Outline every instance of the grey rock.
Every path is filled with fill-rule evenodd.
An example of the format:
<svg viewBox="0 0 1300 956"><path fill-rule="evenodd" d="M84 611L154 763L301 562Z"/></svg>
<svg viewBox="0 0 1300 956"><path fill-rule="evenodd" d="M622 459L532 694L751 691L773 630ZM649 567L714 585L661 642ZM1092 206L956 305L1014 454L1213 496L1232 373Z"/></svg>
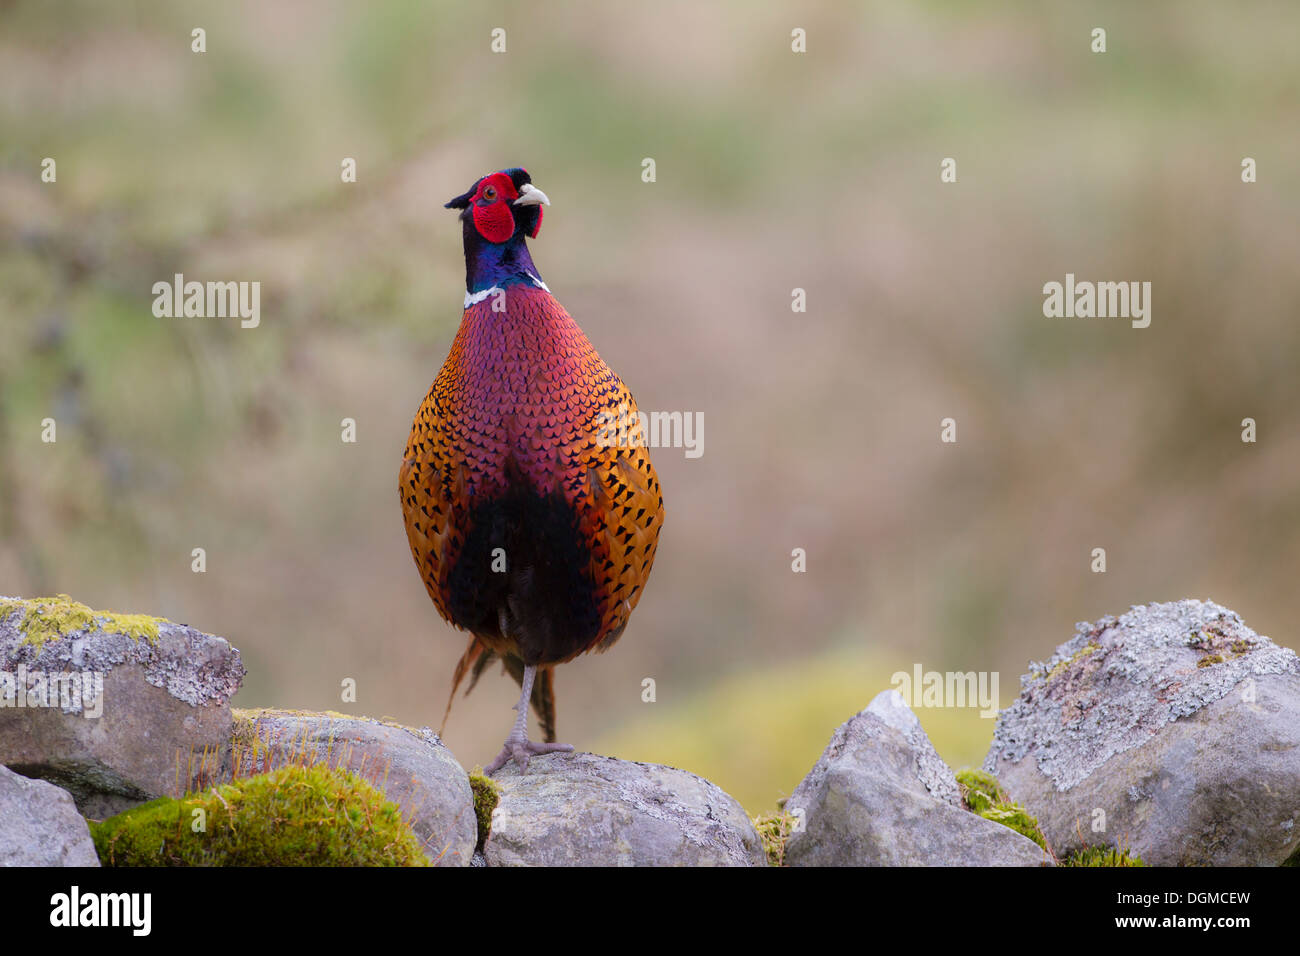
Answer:
<svg viewBox="0 0 1300 956"><path fill-rule="evenodd" d="M757 833L740 804L715 785L689 772L664 766L630 762L584 753L533 756L523 774L511 763L493 778L502 789L484 851L489 866L544 865L762 866L766 861Z"/></svg>
<svg viewBox="0 0 1300 956"><path fill-rule="evenodd" d="M466 772L431 730L341 714L269 710L237 711L230 771L234 777L263 773L281 766L322 764L349 769L382 790L387 798L398 804L422 843L427 857L436 865L470 866L478 836L472 793Z"/></svg>
<svg viewBox="0 0 1300 956"><path fill-rule="evenodd" d="M798 820L786 844L785 861L787 866L1018 866L1051 863L1043 849L1019 833L964 809L953 773L939 757L917 719L896 690L880 693L867 708L837 729L821 758L784 805Z"/></svg>
<svg viewBox="0 0 1300 956"><path fill-rule="evenodd" d="M48 782L27 778L0 765L0 867L25 866L100 866L99 860L86 821L78 812L70 794Z"/></svg>
<svg viewBox="0 0 1300 956"><path fill-rule="evenodd" d="M109 617L99 614L91 625L36 645L23 630L24 606L7 603L18 599L0 598L0 762L27 776L46 779L69 791L83 814L100 819L158 796L176 796L214 780L228 754L232 722L229 704L245 673L237 650L224 639L157 618L157 641L114 631ZM57 684L58 693L45 694Z"/></svg>
<svg viewBox="0 0 1300 956"><path fill-rule="evenodd" d="M1151 865L1277 865L1297 853L1300 837L1300 658L1247 627L1236 613L1211 602L1188 600L1137 607L1122 616L1078 625L1076 637L1059 647L1049 662L1031 664L1017 700L1001 714L985 765L1011 794L1037 816L1050 845L1060 857L1085 843L1125 846Z"/></svg>

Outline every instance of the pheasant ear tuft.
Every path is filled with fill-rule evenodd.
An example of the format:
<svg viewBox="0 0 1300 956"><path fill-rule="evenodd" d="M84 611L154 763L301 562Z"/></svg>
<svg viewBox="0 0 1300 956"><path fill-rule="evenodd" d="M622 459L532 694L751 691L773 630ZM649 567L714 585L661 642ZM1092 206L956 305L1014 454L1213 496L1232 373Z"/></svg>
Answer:
<svg viewBox="0 0 1300 956"><path fill-rule="evenodd" d="M521 192L524 185L531 183L531 177L525 169L521 168L512 168L503 171L511 180L517 192Z"/></svg>
<svg viewBox="0 0 1300 956"><path fill-rule="evenodd" d="M464 209L468 207L478 188L483 179L480 179L473 184L468 191L460 195L445 203L444 208L451 209Z"/></svg>

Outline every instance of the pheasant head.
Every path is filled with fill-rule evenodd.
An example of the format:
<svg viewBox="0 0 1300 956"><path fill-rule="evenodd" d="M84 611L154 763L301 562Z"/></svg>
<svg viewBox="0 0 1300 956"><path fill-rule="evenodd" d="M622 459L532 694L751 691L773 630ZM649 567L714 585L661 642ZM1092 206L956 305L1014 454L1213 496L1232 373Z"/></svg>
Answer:
<svg viewBox="0 0 1300 956"><path fill-rule="evenodd" d="M477 181L464 193L446 203L446 208L461 210L466 266L466 289L471 295L494 286L502 286L512 281L529 280L540 283L540 277L527 248L526 238L536 238L540 229L544 205L549 205L548 197L532 184L530 175L523 168L512 168L486 175Z"/></svg>

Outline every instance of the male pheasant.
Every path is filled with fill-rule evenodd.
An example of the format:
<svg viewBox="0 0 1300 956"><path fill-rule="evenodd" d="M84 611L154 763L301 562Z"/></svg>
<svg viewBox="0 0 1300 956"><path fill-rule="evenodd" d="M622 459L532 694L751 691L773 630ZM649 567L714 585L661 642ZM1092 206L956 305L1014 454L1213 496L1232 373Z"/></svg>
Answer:
<svg viewBox="0 0 1300 956"><path fill-rule="evenodd" d="M431 599L444 619L472 635L454 673L447 711L466 672L471 673L470 690L495 656L521 685L517 717L501 751L487 769L492 774L512 758L524 770L531 755L574 749L555 741L554 666L591 650L604 651L620 637L650 575L664 513L659 481L645 448L635 400L541 280L525 241L538 235L547 197L520 167L486 175L445 207L461 210L466 268L465 310L450 353L415 417L399 475L399 490L410 548ZM526 732L529 700L540 720L546 743L531 742Z"/></svg>

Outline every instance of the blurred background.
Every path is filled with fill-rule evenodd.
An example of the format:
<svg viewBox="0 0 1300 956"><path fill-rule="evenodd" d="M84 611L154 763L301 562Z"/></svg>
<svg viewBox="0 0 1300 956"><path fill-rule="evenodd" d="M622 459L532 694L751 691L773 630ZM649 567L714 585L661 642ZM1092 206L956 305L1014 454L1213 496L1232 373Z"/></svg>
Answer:
<svg viewBox="0 0 1300 956"><path fill-rule="evenodd" d="M644 4L46 3L0 1L0 594L68 594L97 608L152 612L229 638L250 669L238 704L341 710L437 727L464 638L439 620L410 559L395 488L406 433L458 327L464 288L459 225L442 204L488 171L523 164L553 201L532 254L551 288L646 409L704 413L704 457L655 451L668 514L651 583L619 645L559 669L559 737L586 749L698 771L759 813L790 793L840 723L867 704L897 670L998 671L1005 705L1029 659L1046 659L1079 622L1159 599L1214 598L1281 643L1297 647L1300 263L1300 7L1291 2L1056 5L958 2ZM155 319L151 285L180 271L187 279L261 281L261 327L243 330L236 319ZM1152 282L1152 322L1044 318L1042 285L1065 277ZM517 689L495 670L453 711L445 739L467 768L496 754ZM954 767L981 762L994 725L972 709L922 709L920 719ZM957 419L958 443L939 442L940 419ZM939 183L942 158L956 158L958 183ZM1108 53L1089 52L1094 26L1107 28ZM1244 156L1257 159L1259 183L1241 183ZM1242 418L1258 421L1258 443L1241 443ZM358 182L340 182L342 158L357 159ZM342 418L357 420L357 444L340 442ZM57 183L40 182L42 158L57 159ZM807 30L807 54L791 53L792 28ZM41 443L43 418L57 419L58 443ZM791 573L792 548L807 549L807 573ZM1107 573L1089 571L1094 547L1107 549ZM207 53L190 52L192 28L206 29ZM494 27L506 28L507 53L489 51ZM358 681L357 703L339 701L345 677ZM193 548L207 549L207 573L191 572ZM791 312L793 288L807 290L807 313ZM642 158L656 160L657 182L641 182ZM656 679L657 702L641 701L643 678Z"/></svg>

